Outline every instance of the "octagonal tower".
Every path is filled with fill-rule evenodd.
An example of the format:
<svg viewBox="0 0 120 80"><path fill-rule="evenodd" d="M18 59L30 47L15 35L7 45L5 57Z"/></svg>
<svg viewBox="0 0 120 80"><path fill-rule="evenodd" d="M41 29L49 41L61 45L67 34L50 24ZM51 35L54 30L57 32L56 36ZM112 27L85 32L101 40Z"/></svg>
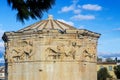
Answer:
<svg viewBox="0 0 120 80"><path fill-rule="evenodd" d="M6 65L5 63L6 68L5 72L6 76L6 80L97 80L96 62L97 52L97 47L98 39L100 36L100 34L84 29L78 29L65 23L56 20L55 21L51 15L50 15L47 20L43 20L17 31L13 32L5 32L3 36L3 38L5 45L5 59Z"/></svg>

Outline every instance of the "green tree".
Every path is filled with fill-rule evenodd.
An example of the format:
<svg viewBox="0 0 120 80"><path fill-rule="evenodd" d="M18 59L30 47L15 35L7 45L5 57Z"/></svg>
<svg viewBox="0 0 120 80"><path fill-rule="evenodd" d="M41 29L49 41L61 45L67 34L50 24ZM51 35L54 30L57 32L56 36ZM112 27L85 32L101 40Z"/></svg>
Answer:
<svg viewBox="0 0 120 80"><path fill-rule="evenodd" d="M102 62L102 58L97 57L97 62Z"/></svg>
<svg viewBox="0 0 120 80"><path fill-rule="evenodd" d="M30 18L34 19L41 18L43 14L43 12L47 12L52 6L54 3L55 5L55 0L7 0L8 4L12 7L12 9L17 11L17 19L22 22L24 22L24 20L28 20Z"/></svg>
<svg viewBox="0 0 120 80"><path fill-rule="evenodd" d="M116 62L111 58L106 58L106 62Z"/></svg>
<svg viewBox="0 0 120 80"><path fill-rule="evenodd" d="M120 80L120 65L118 65L114 67L114 72L118 80L119 78Z"/></svg>
<svg viewBox="0 0 120 80"><path fill-rule="evenodd" d="M111 78L112 77L108 72L107 68L103 67L105 68L101 68L97 73L97 80L106 80L107 78Z"/></svg>

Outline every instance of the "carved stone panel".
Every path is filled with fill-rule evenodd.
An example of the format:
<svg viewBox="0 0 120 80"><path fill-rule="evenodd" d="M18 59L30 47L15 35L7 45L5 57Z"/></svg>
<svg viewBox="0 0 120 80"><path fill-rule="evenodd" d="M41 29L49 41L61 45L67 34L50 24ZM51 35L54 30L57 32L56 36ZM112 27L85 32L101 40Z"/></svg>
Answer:
<svg viewBox="0 0 120 80"><path fill-rule="evenodd" d="M16 42L16 43L18 46L15 47L12 47L6 50L5 57L9 62L14 62L14 61L30 60L33 54L33 43L31 41L28 40L28 41L25 41L25 40L24 41L18 41L18 42ZM15 42L14 42L15 43ZM9 55L9 56L8 56Z"/></svg>

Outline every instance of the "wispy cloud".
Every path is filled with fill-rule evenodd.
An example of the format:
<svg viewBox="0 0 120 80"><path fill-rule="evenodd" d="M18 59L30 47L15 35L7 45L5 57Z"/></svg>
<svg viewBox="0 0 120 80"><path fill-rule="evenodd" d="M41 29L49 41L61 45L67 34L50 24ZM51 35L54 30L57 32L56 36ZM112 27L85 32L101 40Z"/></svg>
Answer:
<svg viewBox="0 0 120 80"><path fill-rule="evenodd" d="M2 51L3 53L4 49L4 44L2 40L2 36L4 32L4 30L0 28L0 51Z"/></svg>
<svg viewBox="0 0 120 80"><path fill-rule="evenodd" d="M117 53L103 52L99 52L98 55L99 56L106 58L111 57L120 57L120 53L119 52Z"/></svg>
<svg viewBox="0 0 120 80"><path fill-rule="evenodd" d="M70 11L74 13L72 17L70 18L73 20L92 20L96 18L95 15L91 14L87 14L85 15L81 13L85 10L86 10L90 11L88 10L94 11L98 11L102 10L102 6L101 6L97 4L88 4L80 5L78 4L79 0L71 0L73 1L71 5L62 7L60 11L58 12L61 13L65 13L70 12Z"/></svg>
<svg viewBox="0 0 120 80"><path fill-rule="evenodd" d="M71 6L66 6L61 9L62 10L58 12L64 13L62 12L68 12L74 10L74 5L69 5Z"/></svg>
<svg viewBox="0 0 120 80"><path fill-rule="evenodd" d="M0 48L5 46L4 45L4 44L1 40L0 44Z"/></svg>
<svg viewBox="0 0 120 80"><path fill-rule="evenodd" d="M71 11L76 14L79 14L81 12L80 7L81 9L80 5L78 5L76 4L80 1L78 0L73 0L71 5L62 7L60 11L57 12L62 13L66 13Z"/></svg>
<svg viewBox="0 0 120 80"><path fill-rule="evenodd" d="M0 28L0 40L2 36L5 31L4 30Z"/></svg>
<svg viewBox="0 0 120 80"><path fill-rule="evenodd" d="M77 9L72 11L76 14L82 13L81 12L81 10L79 9Z"/></svg>
<svg viewBox="0 0 120 80"><path fill-rule="evenodd" d="M73 15L75 16L71 17L71 19L76 20L91 20L95 19L95 16L93 15L85 15L79 14L77 15Z"/></svg>
<svg viewBox="0 0 120 80"><path fill-rule="evenodd" d="M70 25L73 26L74 26L74 23L72 21L68 21L61 19L56 19L58 20L65 23Z"/></svg>
<svg viewBox="0 0 120 80"><path fill-rule="evenodd" d="M89 10L98 11L102 10L102 7L96 4L86 4L81 7L84 9Z"/></svg>
<svg viewBox="0 0 120 80"><path fill-rule="evenodd" d="M77 28L79 29L85 29L85 25L82 25Z"/></svg>
<svg viewBox="0 0 120 80"><path fill-rule="evenodd" d="M120 31L120 27L115 29L113 30L115 31Z"/></svg>

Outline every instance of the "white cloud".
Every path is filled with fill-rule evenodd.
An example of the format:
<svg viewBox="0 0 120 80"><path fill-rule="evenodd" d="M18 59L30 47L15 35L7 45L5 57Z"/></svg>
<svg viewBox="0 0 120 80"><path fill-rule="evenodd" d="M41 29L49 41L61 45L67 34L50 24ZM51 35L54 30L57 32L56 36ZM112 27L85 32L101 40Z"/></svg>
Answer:
<svg viewBox="0 0 120 80"><path fill-rule="evenodd" d="M79 0L72 0L72 4L71 5L62 7L60 11L58 12L61 13L65 13L66 11L66 13L71 11L72 12L75 14L69 19L76 20L92 20L96 18L95 15L89 14L84 15L80 13L85 9L86 10L98 11L103 9L102 8L102 7L96 4L88 4L80 5L78 4Z"/></svg>
<svg viewBox="0 0 120 80"><path fill-rule="evenodd" d="M81 10L79 9L75 9L77 10L74 10L75 15L76 14L80 14Z"/></svg>
<svg viewBox="0 0 120 80"><path fill-rule="evenodd" d="M99 52L98 55L98 56L106 58L111 57L120 57L120 53L119 52L117 53L103 52Z"/></svg>
<svg viewBox="0 0 120 80"><path fill-rule="evenodd" d="M117 29L113 29L116 31L120 31L120 28L115 28Z"/></svg>
<svg viewBox="0 0 120 80"><path fill-rule="evenodd" d="M70 5L72 6L66 6L62 8L60 12L63 13L64 12L68 12L74 10L74 5Z"/></svg>
<svg viewBox="0 0 120 80"><path fill-rule="evenodd" d="M4 52L4 42L2 41L0 41L0 52Z"/></svg>
<svg viewBox="0 0 120 80"><path fill-rule="evenodd" d="M2 38L4 31L3 29L0 29L0 51L4 51L4 44L2 40Z"/></svg>
<svg viewBox="0 0 120 80"><path fill-rule="evenodd" d="M90 4L86 4L82 6L83 9L96 11L102 10L102 7L96 4L97 5Z"/></svg>
<svg viewBox="0 0 120 80"><path fill-rule="evenodd" d="M59 13L63 13L71 11L76 14L79 14L81 12L80 7L81 9L80 5L78 5L76 4L80 1L78 0L72 0L72 4L70 6L66 6L62 7L60 11L59 12Z"/></svg>
<svg viewBox="0 0 120 80"><path fill-rule="evenodd" d="M70 25L73 26L74 26L74 23L70 21L66 21L62 19L56 19L58 20L65 23Z"/></svg>
<svg viewBox="0 0 120 80"><path fill-rule="evenodd" d="M0 29L0 41L2 37L4 32L6 32L2 29Z"/></svg>
<svg viewBox="0 0 120 80"><path fill-rule="evenodd" d="M85 29L85 25L81 25L78 29Z"/></svg>
<svg viewBox="0 0 120 80"><path fill-rule="evenodd" d="M0 48L4 47L4 45L3 41L0 41Z"/></svg>
<svg viewBox="0 0 120 80"><path fill-rule="evenodd" d="M91 20L95 19L95 16L93 15L85 15L79 14L77 15L73 15L75 16L71 17L71 19L76 20Z"/></svg>

